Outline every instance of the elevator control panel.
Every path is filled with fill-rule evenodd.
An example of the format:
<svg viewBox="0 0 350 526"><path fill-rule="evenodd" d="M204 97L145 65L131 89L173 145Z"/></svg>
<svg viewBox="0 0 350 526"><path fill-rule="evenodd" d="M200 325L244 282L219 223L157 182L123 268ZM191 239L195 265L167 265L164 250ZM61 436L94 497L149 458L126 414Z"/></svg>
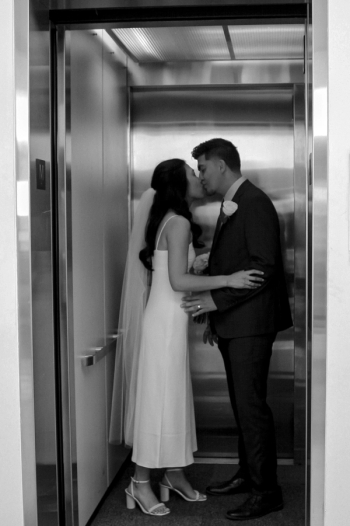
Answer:
<svg viewBox="0 0 350 526"><path fill-rule="evenodd" d="M36 183L37 189L41 190L45 190L46 188L46 166L45 161L40 159L36 159Z"/></svg>

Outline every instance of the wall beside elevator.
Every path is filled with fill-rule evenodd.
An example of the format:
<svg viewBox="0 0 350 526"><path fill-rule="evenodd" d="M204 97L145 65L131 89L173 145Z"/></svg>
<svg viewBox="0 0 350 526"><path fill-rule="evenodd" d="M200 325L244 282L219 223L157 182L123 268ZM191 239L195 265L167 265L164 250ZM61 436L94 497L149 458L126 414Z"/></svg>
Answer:
<svg viewBox="0 0 350 526"><path fill-rule="evenodd" d="M1 464L0 487L0 523L23 525L25 513L29 524L31 519L35 518L35 496L33 489L35 474L34 449L34 420L31 370L32 366L31 357L32 352L30 318L29 258L28 175L28 55L28 3L23 1L4 0L0 5L0 16L4 25L0 38L1 49L0 58L2 77L0 88L0 174L1 178L0 211L1 226L0 237L1 252L0 263L1 284L0 307L0 330L4 361L1 371L0 391L2 404L0 414L0 460ZM29 458L29 463L23 466L23 451ZM18 49L22 50L20 56L16 53ZM16 214L22 212L22 216Z"/></svg>
<svg viewBox="0 0 350 526"><path fill-rule="evenodd" d="M349 191L350 151L348 134L350 114L350 104L348 89L350 80L349 57L349 28L350 4L345 0L318 2L317 14L328 29L328 42L318 31L318 60L323 62L325 81L327 77L327 58L328 60L328 85L324 82L316 97L315 118L317 111L320 118L316 129L318 144L326 144L328 131L328 181L324 180L325 192L328 185L328 217L323 216L328 228L327 289L327 355L324 364L327 364L325 430L325 479L324 483L325 499L325 526L337 525L344 526L349 522L350 507L347 485L344 481L350 468L349 442L350 430L349 408L350 390L349 376L350 364L349 350L350 346L349 318L350 312L350 242L349 238L350 226L350 204ZM315 441L320 441L316 434L322 431L315 421ZM324 406L319 405L315 411L324 411ZM327 128L327 105L328 109L328 130ZM323 166L327 165L322 158ZM315 469L314 476L318 476Z"/></svg>

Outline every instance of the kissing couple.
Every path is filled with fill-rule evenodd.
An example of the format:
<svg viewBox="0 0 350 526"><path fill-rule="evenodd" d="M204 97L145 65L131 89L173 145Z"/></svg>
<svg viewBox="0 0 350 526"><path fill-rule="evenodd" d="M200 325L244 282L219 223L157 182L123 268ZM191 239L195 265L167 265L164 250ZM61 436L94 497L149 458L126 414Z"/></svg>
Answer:
<svg viewBox="0 0 350 526"><path fill-rule="evenodd" d="M142 196L137 208L129 248L124 280L119 326L121 330L117 350L123 357L124 384L122 422L124 443L133 447L132 457L136 469L126 492L127 507L131 509L138 505L144 514L158 516L167 515L171 511L164 503L168 502L170 492L175 492L188 502L204 502L208 497L192 487L183 469L194 462L193 453L197 448L193 398L189 364L188 333L188 314L194 316L207 315L208 321L203 338L212 345L216 342L224 360L231 404L238 430L239 469L230 480L207 488L208 495L231 495L248 492L247 500L240 506L228 511L226 517L233 520L252 519L283 508L282 491L277 481L277 462L274 425L271 411L266 401L268 371L272 348L277 332L289 328L292 322L282 263L279 223L275 208L266 194L242 176L240 158L236 147L225 139L212 139L196 146L191 154L198 162L199 178L183 160L173 159L162 162L154 170L150 188ZM208 262L207 275L196 275L191 270L196 257L195 248L200 247L201 228L193 222L190 207L194 200L218 193L223 199ZM164 468L159 501L150 484L150 471L154 468Z"/></svg>

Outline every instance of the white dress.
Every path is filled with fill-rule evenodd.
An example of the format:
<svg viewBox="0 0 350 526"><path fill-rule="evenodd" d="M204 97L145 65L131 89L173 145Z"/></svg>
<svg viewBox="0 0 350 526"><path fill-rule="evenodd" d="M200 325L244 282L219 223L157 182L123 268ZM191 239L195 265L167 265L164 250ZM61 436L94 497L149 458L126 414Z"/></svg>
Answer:
<svg viewBox="0 0 350 526"><path fill-rule="evenodd" d="M188 341L188 316L180 306L184 292L174 292L169 281L168 264L168 250L157 250L157 244L153 259L152 285L144 316L138 373L135 413L134 435L132 460L139 465L150 468L175 467L182 467L193 463L193 452L197 450L193 397L189 364ZM192 244L189 244L189 269L196 257Z"/></svg>

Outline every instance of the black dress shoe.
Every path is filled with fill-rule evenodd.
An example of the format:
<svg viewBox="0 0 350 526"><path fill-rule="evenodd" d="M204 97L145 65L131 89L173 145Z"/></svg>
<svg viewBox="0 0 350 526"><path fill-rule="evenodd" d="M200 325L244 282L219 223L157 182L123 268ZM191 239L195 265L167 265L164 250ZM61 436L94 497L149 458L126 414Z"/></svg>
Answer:
<svg viewBox="0 0 350 526"><path fill-rule="evenodd" d="M261 495L252 494L242 505L233 510L229 510L226 515L227 518L233 520L247 520L261 517L271 512L281 510L283 507L283 500L281 489L280 487L272 493Z"/></svg>
<svg viewBox="0 0 350 526"><path fill-rule="evenodd" d="M212 495L216 496L227 495L233 495L241 493L246 493L251 491L251 487L249 483L243 478L236 474L233 478L218 485L214 486L208 486L206 489L206 493Z"/></svg>

